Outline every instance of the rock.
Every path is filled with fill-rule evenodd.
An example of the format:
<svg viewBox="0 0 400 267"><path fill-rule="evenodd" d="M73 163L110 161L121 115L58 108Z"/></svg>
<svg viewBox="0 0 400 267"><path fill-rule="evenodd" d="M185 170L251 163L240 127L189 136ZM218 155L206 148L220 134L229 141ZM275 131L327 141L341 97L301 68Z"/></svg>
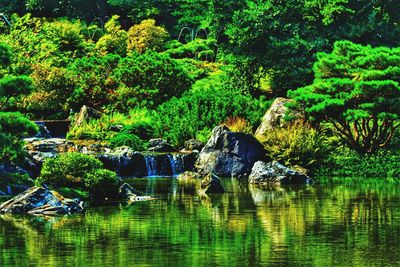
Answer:
<svg viewBox="0 0 400 267"><path fill-rule="evenodd" d="M191 139L185 142L185 150L188 151L192 151L196 150L199 151L204 147L204 143L198 140L194 139Z"/></svg>
<svg viewBox="0 0 400 267"><path fill-rule="evenodd" d="M288 123L284 119L287 114L288 109L286 106L287 103L294 101L289 99L280 97L275 100L262 119L262 121L255 134L256 138L260 139L264 135L270 130L272 129L281 127ZM291 115L297 118L303 118L305 113L298 111L294 111Z"/></svg>
<svg viewBox="0 0 400 267"><path fill-rule="evenodd" d="M129 202L146 201L154 200L157 199L151 196L144 196L143 193L131 187L129 184L125 183L121 185L121 186L119 189L119 196L123 199L125 199L129 201Z"/></svg>
<svg viewBox="0 0 400 267"><path fill-rule="evenodd" d="M204 178L201 182L201 188L199 191L200 194L207 194L214 193L218 194L226 192L218 176L212 173L209 173L208 175L204 177Z"/></svg>
<svg viewBox="0 0 400 267"><path fill-rule="evenodd" d="M34 136L37 138L50 138L52 137L50 132L47 128L44 123L36 122L38 123L36 123L39 129L38 133Z"/></svg>
<svg viewBox="0 0 400 267"><path fill-rule="evenodd" d="M130 157L135 154L135 151L129 147L127 146L124 146L116 148L110 153L114 154L118 154L117 155L126 157Z"/></svg>
<svg viewBox="0 0 400 267"><path fill-rule="evenodd" d="M124 127L123 125L111 125L110 127L109 125L109 130L116 132L121 132Z"/></svg>
<svg viewBox="0 0 400 267"><path fill-rule="evenodd" d="M80 200L65 199L57 193L46 189L41 187L33 187L9 200L5 202L0 205L0 213L27 214L27 213L32 214L55 215L56 214L70 214L84 211L83 210L82 202L78 201Z"/></svg>
<svg viewBox="0 0 400 267"><path fill-rule="evenodd" d="M158 138L156 139L151 139L149 142L149 146L148 151L157 152L173 152L175 151L174 147L165 140Z"/></svg>
<svg viewBox="0 0 400 267"><path fill-rule="evenodd" d="M59 138L51 138L49 139L37 140L30 143L25 146L25 149L30 151L49 152L57 153L58 152L66 152L70 149L69 148L74 146L75 144L72 142L65 139Z"/></svg>
<svg viewBox="0 0 400 267"><path fill-rule="evenodd" d="M138 152L135 152L129 149L121 149L117 155L118 150L115 150L110 153L99 154L95 156L103 163L105 168L109 170L117 172L118 175L122 177L143 177L147 176L146 162L144 156Z"/></svg>
<svg viewBox="0 0 400 267"><path fill-rule="evenodd" d="M75 126L80 126L92 119L99 119L102 115L103 114L99 111L95 109L89 107L85 105L83 105L76 117L75 124Z"/></svg>
<svg viewBox="0 0 400 267"><path fill-rule="evenodd" d="M254 165L251 173L249 177L249 183L254 184L307 184L313 181L307 176L289 168L288 168L281 164L275 161L274 162L266 163L261 161L257 161Z"/></svg>
<svg viewBox="0 0 400 267"><path fill-rule="evenodd" d="M252 135L239 132L231 132L227 126L223 125L217 127L213 130L212 135L205 146L200 153L197 161L196 162L196 168L199 173L203 175L212 172L219 176L226 177L234 176L235 177L248 176L255 162L261 160L265 160L265 152L262 144L256 139Z"/></svg>
<svg viewBox="0 0 400 267"><path fill-rule="evenodd" d="M143 194L143 193L139 191L134 189L133 187L126 183L125 183L121 185L119 189L119 194L120 198L124 199L128 199L127 200L132 197L142 196Z"/></svg>
<svg viewBox="0 0 400 267"><path fill-rule="evenodd" d="M201 177L202 176L198 173L189 171L185 171L185 172L181 174L176 178L179 180L185 180L196 179L200 179Z"/></svg>

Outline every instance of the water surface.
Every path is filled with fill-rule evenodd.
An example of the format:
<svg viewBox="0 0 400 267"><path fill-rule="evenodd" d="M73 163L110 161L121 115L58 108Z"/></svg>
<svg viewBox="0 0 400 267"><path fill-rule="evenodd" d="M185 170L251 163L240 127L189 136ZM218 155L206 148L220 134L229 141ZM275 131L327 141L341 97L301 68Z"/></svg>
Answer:
<svg viewBox="0 0 400 267"><path fill-rule="evenodd" d="M382 182L358 182L324 183L320 185L269 189L250 186L231 179L223 179L224 184L228 192L222 195L203 198L197 196L194 182L180 183L174 178L131 179L136 188L159 197L158 201L134 203L130 205L118 203L106 206L89 208L85 214L52 218L4 215L0 216L0 266L230 266L400 266L400 185Z"/></svg>

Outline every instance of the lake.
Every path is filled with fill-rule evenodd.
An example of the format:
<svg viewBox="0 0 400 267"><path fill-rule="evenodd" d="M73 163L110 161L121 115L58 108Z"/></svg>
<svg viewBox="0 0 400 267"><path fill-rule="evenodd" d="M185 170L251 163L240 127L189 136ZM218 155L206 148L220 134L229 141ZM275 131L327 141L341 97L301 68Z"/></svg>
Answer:
<svg viewBox="0 0 400 267"><path fill-rule="evenodd" d="M196 266L400 266L400 184L376 180L358 181L351 179L322 183L317 185L279 188L262 188L246 185L235 179L222 179L228 193L207 198L197 196L194 181L182 183L175 178L149 178L145 179L131 179L130 183L136 188L157 197L157 201L128 203L111 203L105 206L88 208L85 214L60 217L41 217L0 215L0 266Z"/></svg>

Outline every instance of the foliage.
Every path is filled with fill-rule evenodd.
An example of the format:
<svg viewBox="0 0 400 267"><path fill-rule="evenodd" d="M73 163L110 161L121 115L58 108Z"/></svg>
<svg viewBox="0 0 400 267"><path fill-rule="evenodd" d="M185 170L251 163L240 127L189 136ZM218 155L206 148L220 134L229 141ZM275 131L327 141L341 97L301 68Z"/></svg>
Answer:
<svg viewBox="0 0 400 267"><path fill-rule="evenodd" d="M38 128L35 123L32 122L21 114L20 113L6 112L0 112L0 162L15 162L21 160L25 154L23 147L23 143L20 139L25 138L37 134Z"/></svg>
<svg viewBox="0 0 400 267"><path fill-rule="evenodd" d="M31 92L32 88L32 81L29 77L25 76L7 76L1 79L0 80L0 109L1 109L5 108L10 99L15 98L17 98L26 95Z"/></svg>
<svg viewBox="0 0 400 267"><path fill-rule="evenodd" d="M127 47L128 51L136 51L140 53L143 53L148 50L155 51L160 51L164 46L165 42L168 37L168 33L163 27L157 26L155 20L151 19L143 21L139 24L132 26L128 31L128 45Z"/></svg>
<svg viewBox="0 0 400 267"><path fill-rule="evenodd" d="M231 131L236 132L242 132L250 134L252 134L253 130L251 125L243 118L239 117L229 117L224 123Z"/></svg>
<svg viewBox="0 0 400 267"><path fill-rule="evenodd" d="M0 162L16 162L21 160L25 154L23 150L23 143L20 139L36 134L38 130L38 126L20 113L16 112L3 112L4 108L11 98L16 98L29 93L32 88L31 85L31 80L25 76L11 76L1 77L0 73ZM11 62L12 53L8 46L0 43L0 56L1 54L2 67L7 67Z"/></svg>
<svg viewBox="0 0 400 267"><path fill-rule="evenodd" d="M81 106L86 105L100 110L111 102L113 93L114 93L118 84L114 80L111 75L118 64L120 56L113 54L108 54L104 56L88 56L75 60L68 68L68 70L76 74L78 80L73 92L68 99L68 107L78 110Z"/></svg>
<svg viewBox="0 0 400 267"><path fill-rule="evenodd" d="M173 58L193 58L201 60L205 60L212 61L216 59L216 55L215 51L217 47L217 40L210 38L208 39L196 39L192 41L185 44L175 40L167 44L167 49L165 52Z"/></svg>
<svg viewBox="0 0 400 267"><path fill-rule="evenodd" d="M46 160L43 164L40 175L37 179L37 182L41 184L45 184L54 188L59 187L82 187L84 184L84 176L88 173L94 172L94 171L103 167L103 164L97 159L91 156L83 154L77 153L66 153L54 158L50 158Z"/></svg>
<svg viewBox="0 0 400 267"><path fill-rule="evenodd" d="M69 95L71 95L75 88L77 83L76 77L74 73L64 68L53 67L46 64L39 64L34 66L33 67L33 72L31 75L35 88L35 90L24 101L22 107L31 112L38 113L42 115L48 115L68 110L67 100Z"/></svg>
<svg viewBox="0 0 400 267"><path fill-rule="evenodd" d="M399 29L398 25L400 18L396 13L395 1L345 0L331 0L327 1L315 0L289 0L285 1L275 0L264 1L252 0L247 0L244 7L235 10L232 22L227 25L226 33L229 37L230 42L227 48L235 55L235 69L233 83L254 94L263 94L260 79L268 76L272 92L276 96L285 96L287 91L311 83L313 78L312 65L317 51L328 51L336 40L350 40L364 44L395 46L399 43Z"/></svg>
<svg viewBox="0 0 400 267"><path fill-rule="evenodd" d="M119 16L114 15L105 25L106 34L100 38L96 44L96 48L103 54L111 53L116 54L121 56L125 56L127 51L128 39L128 35L126 31L122 29L118 21Z"/></svg>
<svg viewBox="0 0 400 267"><path fill-rule="evenodd" d="M267 152L267 156L284 164L292 167L299 166L306 168L312 168L319 164L319 163L327 154L331 148L330 142L325 134L316 130L306 123L301 122L297 122L282 128L270 129L260 140L264 146Z"/></svg>
<svg viewBox="0 0 400 267"><path fill-rule="evenodd" d="M130 134L138 136L140 139L144 140L148 140L155 137L156 129L155 125L150 121L146 120L142 121L139 121L133 124L125 126L122 131L122 133Z"/></svg>
<svg viewBox="0 0 400 267"><path fill-rule="evenodd" d="M12 54L11 50L9 46L3 43L0 43L0 67L4 68L9 66L11 63Z"/></svg>
<svg viewBox="0 0 400 267"><path fill-rule="evenodd" d="M119 180L115 172L110 171L105 169L97 169L92 172L87 173L84 177L85 187L89 189L90 194L96 198L101 198L113 196L114 198L118 194L117 187Z"/></svg>
<svg viewBox="0 0 400 267"><path fill-rule="evenodd" d="M117 134L111 129L115 126L121 126L126 128L129 134L129 125L133 125L137 124L140 125L143 121L143 124L150 124L157 128L157 123L154 121L152 121L152 113L146 109L133 109L127 114L118 113L114 113L110 115L104 114L100 119L96 120L91 120L79 126L74 125L74 126L70 128L66 138L73 139L81 139L102 140L106 141L115 136Z"/></svg>
<svg viewBox="0 0 400 267"><path fill-rule="evenodd" d="M191 91L187 92L180 98L174 98L158 107L156 115L161 125L159 132L163 135L162 137L167 139L174 144L179 144L189 139L199 137L196 135L206 136L216 126L222 123L229 117L241 117L247 120L252 127L258 126L260 119L270 103L262 99L258 100L243 94L231 88L227 88L225 82L226 76L222 73L218 73L195 83Z"/></svg>
<svg viewBox="0 0 400 267"><path fill-rule="evenodd" d="M103 164L97 159L88 155L77 153L66 153L54 158L48 158L43 164L40 176L35 180L39 184L45 184L53 188L67 187L77 189L83 189L89 191L90 194L95 197L100 196L107 196L107 195L115 192L118 182L117 175L113 172L103 169Z"/></svg>
<svg viewBox="0 0 400 267"><path fill-rule="evenodd" d="M304 106L307 113L314 119L318 121L327 121L332 123L338 134L350 147L361 153L372 153L380 148L388 146L397 129L400 125L400 87L399 83L400 71L399 65L400 61L400 48L391 49L383 47L373 48L369 46L358 45L348 41L336 42L332 54L319 53L317 62L314 67L316 78L313 84L288 93L301 105Z"/></svg>
<svg viewBox="0 0 400 267"><path fill-rule="evenodd" d="M146 145L145 147L144 141L134 134L130 134L122 132L117 134L117 135L110 139L109 144L110 148L115 148L125 146L127 146L137 151L141 151L145 150Z"/></svg>
<svg viewBox="0 0 400 267"><path fill-rule="evenodd" d="M379 178L381 179L386 178L400 178L399 166L400 158L400 154L398 149L381 150L373 154L359 154L345 147L339 147L331 152L315 171L315 175L328 175L331 177L338 177L342 178L347 177Z"/></svg>
<svg viewBox="0 0 400 267"><path fill-rule="evenodd" d="M128 108L133 108L139 104L143 105L147 104L151 106L157 105L169 99L174 96L180 96L184 91L188 90L192 83L192 79L186 71L183 64L179 61L172 59L167 55L152 52L148 52L141 55L133 54L120 60L117 68L114 74L115 79L121 84L117 92L118 99L116 101L117 109L122 110Z"/></svg>

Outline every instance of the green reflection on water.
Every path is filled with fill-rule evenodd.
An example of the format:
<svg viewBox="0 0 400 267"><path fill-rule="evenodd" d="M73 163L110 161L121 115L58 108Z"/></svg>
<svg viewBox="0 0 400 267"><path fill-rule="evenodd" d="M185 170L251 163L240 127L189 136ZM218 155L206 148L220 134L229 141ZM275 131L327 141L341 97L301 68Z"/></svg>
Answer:
<svg viewBox="0 0 400 267"><path fill-rule="evenodd" d="M382 182L357 182L347 180L341 183L325 183L320 185L286 188L264 189L240 183L236 180L224 179L224 184L228 192L220 196L200 197L195 193L197 185L195 181L179 182L172 178L154 179L134 179L130 181L137 189L156 195L160 200L149 202L141 202L130 205L122 204L91 208L83 215L50 218L2 215L0 219L0 266L183 266L398 266L400 262L400 185Z"/></svg>

